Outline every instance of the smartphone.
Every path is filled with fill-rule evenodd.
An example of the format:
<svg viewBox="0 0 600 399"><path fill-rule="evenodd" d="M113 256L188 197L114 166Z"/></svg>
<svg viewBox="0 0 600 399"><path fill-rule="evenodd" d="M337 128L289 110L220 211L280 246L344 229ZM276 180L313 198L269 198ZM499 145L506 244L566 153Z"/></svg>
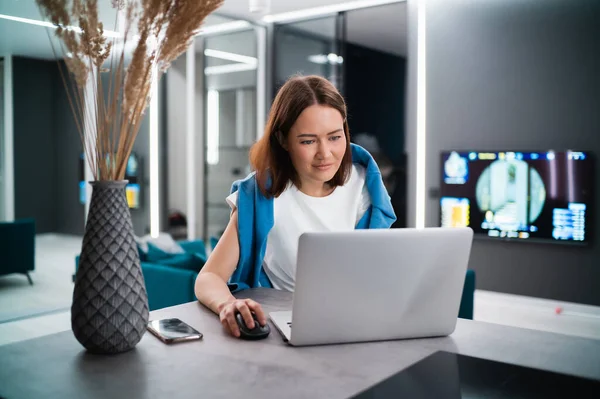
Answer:
<svg viewBox="0 0 600 399"><path fill-rule="evenodd" d="M186 323L177 318L170 318L168 319L163 319L151 321L148 324L147 329L154 335L162 341L167 344L192 340L200 340L204 335Z"/></svg>

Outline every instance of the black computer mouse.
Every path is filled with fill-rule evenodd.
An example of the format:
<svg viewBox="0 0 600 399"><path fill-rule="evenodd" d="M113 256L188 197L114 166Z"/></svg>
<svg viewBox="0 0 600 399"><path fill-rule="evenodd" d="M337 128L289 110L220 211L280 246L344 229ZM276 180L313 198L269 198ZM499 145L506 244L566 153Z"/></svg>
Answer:
<svg viewBox="0 0 600 399"><path fill-rule="evenodd" d="M257 340L266 338L270 333L270 328L268 324L261 326L258 321L256 314L252 313L254 321L255 327L252 329L248 328L240 312L236 312L236 319L240 332L240 338L250 340Z"/></svg>

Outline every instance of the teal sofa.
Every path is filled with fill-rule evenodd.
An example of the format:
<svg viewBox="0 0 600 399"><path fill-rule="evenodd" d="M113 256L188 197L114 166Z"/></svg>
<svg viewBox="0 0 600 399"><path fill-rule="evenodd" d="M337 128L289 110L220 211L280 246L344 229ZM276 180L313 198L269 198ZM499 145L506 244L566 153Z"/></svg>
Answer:
<svg viewBox="0 0 600 399"><path fill-rule="evenodd" d="M176 256L155 260L155 258L148 259L148 255L140 251L141 266L146 286L150 311L189 302L196 301L194 289L195 281L199 271L206 260L206 250L203 241L197 240L195 241L182 241L177 243L186 251L186 254L195 256L196 260L192 265L181 261L181 257ZM76 271L79 261L79 255L75 257Z"/></svg>
<svg viewBox="0 0 600 399"><path fill-rule="evenodd" d="M170 261L166 259L149 259L143 254L140 255L143 275L145 280L149 303L149 311L177 305L198 300L196 299L194 287L196 278L200 270L206 261L206 250L204 241L200 240L192 241L181 241L177 243L185 250L187 254L194 254L198 260L191 265L186 266L180 261L177 256L170 258Z"/></svg>
<svg viewBox="0 0 600 399"><path fill-rule="evenodd" d="M34 284L28 272L35 270L35 219L21 219L13 222L0 222L0 275L5 275L17 273L25 275L32 286Z"/></svg>
<svg viewBox="0 0 600 399"><path fill-rule="evenodd" d="M462 294L458 317L465 319L473 319L474 313L474 296L476 279L475 278L475 271L471 269L467 269L466 276Z"/></svg>

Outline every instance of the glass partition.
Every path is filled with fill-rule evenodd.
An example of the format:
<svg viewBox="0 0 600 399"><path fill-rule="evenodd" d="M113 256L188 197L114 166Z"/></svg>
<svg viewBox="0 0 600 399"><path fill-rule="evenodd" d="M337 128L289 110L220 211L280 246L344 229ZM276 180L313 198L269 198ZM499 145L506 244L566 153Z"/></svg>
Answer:
<svg viewBox="0 0 600 399"><path fill-rule="evenodd" d="M276 24L274 28L274 94L289 77L297 74L308 75L318 75L328 79L341 90L343 58L341 42L343 29L341 29L342 20L340 14L327 17L298 22L283 24Z"/></svg>
<svg viewBox="0 0 600 399"><path fill-rule="evenodd" d="M5 212L5 178L4 174L5 154L4 121L4 60L0 58L0 221L4 221L6 217Z"/></svg>
<svg viewBox="0 0 600 399"><path fill-rule="evenodd" d="M397 217L393 227L406 227L406 205L407 157L405 149L405 107L407 41L406 22L406 3L394 3L380 6L348 11L346 15L346 35L344 59L345 97L349 116L348 120L353 142L366 148L373 156L377 162ZM369 21L379 21L375 25Z"/></svg>
<svg viewBox="0 0 600 399"><path fill-rule="evenodd" d="M261 98L261 90L257 90L259 71L264 72L264 55L262 63L258 59L260 53L258 39L260 28L247 21L235 19L212 13L206 20L192 47L175 61L167 73L165 94L166 120L165 152L167 158L165 176L166 197L168 214L167 231L177 239L202 239L208 243L210 237L219 237L229 221L229 208L225 200L230 191L232 182L249 173L248 150L256 138L261 121L257 119L257 113L265 108L257 106L257 98Z"/></svg>
<svg viewBox="0 0 600 399"><path fill-rule="evenodd" d="M212 237L220 237L229 221L230 209L225 200L229 193L233 181L245 177L250 171L248 160L248 150L257 137L257 73L258 67L257 36L256 30L251 27L245 30L208 36L204 40L203 54L205 99L205 213L205 239Z"/></svg>

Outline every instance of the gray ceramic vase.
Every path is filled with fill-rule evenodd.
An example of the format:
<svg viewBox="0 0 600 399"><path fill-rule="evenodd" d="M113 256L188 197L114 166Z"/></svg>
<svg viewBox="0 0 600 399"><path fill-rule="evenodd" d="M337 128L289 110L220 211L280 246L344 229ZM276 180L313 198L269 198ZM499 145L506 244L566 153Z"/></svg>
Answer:
<svg viewBox="0 0 600 399"><path fill-rule="evenodd" d="M71 312L71 320L72 330L76 338L89 352L103 354L114 354L128 351L136 346L145 332L149 317L148 299L136 242L135 241L130 211L126 200L125 191L126 181L96 181L91 183L93 189L78 268L76 275Z"/></svg>

